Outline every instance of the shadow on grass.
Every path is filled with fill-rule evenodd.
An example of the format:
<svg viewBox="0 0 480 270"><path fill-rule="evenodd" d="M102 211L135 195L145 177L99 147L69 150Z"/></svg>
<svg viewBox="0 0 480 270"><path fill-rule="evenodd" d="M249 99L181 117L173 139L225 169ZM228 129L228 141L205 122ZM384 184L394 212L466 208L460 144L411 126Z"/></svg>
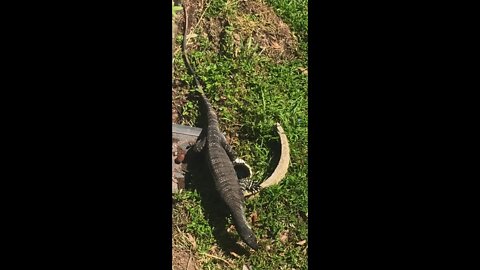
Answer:
<svg viewBox="0 0 480 270"><path fill-rule="evenodd" d="M266 159L268 161L263 178L257 181L262 181L266 180L269 176L273 174L273 173L277 167L280 160L281 154L281 149L282 147L280 137L277 131L276 126L272 126L271 130L269 135L271 136L266 142L266 146L268 149L268 155ZM263 133L258 129L253 128L245 126L243 126L240 130L239 134L257 134L252 136L243 135L239 136L239 139L244 140L248 140L253 142L257 141L258 136Z"/></svg>
<svg viewBox="0 0 480 270"><path fill-rule="evenodd" d="M233 258L235 257L229 253L233 252L239 255L250 255L249 251L237 243L238 236L234 237L233 233L229 233L226 228L230 225L228 222L228 218L230 215L228 208L219 195L215 188L214 182L208 170L204 157L204 153L195 153L192 151L188 151L185 157L185 160L187 164L187 171L185 175L185 184L187 189L195 189L199 193L201 201L201 205L205 213L205 217L212 228L214 237L218 245L229 257Z"/></svg>

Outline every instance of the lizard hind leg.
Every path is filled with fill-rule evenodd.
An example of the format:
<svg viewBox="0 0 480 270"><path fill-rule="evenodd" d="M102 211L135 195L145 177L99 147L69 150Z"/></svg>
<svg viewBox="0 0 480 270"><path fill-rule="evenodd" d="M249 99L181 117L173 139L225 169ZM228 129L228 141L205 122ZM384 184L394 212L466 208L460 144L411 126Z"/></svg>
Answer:
<svg viewBox="0 0 480 270"><path fill-rule="evenodd" d="M230 160L233 162L236 160L236 154L234 150L233 150L231 146L225 143L224 143L223 147L225 150Z"/></svg>
<svg viewBox="0 0 480 270"><path fill-rule="evenodd" d="M227 142L225 137L222 133L221 140L221 145L224 149L226 152L230 160L235 163L234 161L236 160L236 154L234 150L232 148Z"/></svg>

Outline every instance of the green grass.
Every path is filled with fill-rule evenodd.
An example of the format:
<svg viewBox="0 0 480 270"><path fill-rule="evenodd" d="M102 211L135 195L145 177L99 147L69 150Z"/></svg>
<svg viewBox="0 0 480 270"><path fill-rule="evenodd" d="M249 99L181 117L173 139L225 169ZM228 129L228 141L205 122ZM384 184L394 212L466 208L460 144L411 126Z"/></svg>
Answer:
<svg viewBox="0 0 480 270"><path fill-rule="evenodd" d="M308 46L307 48L308 34L308 0L266 0L266 2L270 4L275 9L277 14L292 28L295 34L299 37L300 41L300 47L302 51L302 56L307 59L307 54Z"/></svg>
<svg viewBox="0 0 480 270"><path fill-rule="evenodd" d="M234 46L232 40L235 29L231 28L226 31L222 47L224 53L220 54L211 49L212 43L199 32L194 41L198 47L190 52L190 58L197 72L206 84L205 93L218 113L221 129L236 138L233 143L234 148L240 157L254 168L254 180L262 181L270 175L276 165L272 156L274 145L279 143L279 138L274 129L275 122L279 122L285 130L291 149L291 162L288 173L279 185L264 190L256 197L247 201L247 217L253 212L257 212L258 220L252 228L259 239L260 249L249 256L231 257L227 254L220 253L216 254L232 264L228 265L220 260L204 256L216 242L212 228L208 221L198 191L189 190L173 195L176 202L174 206L174 226L181 212L185 217L185 226L181 226L181 232L193 234L197 245L195 253L202 263L204 269L242 269L242 264L249 264L255 269L307 269L307 253L308 241L302 245L295 244L308 238L308 190L307 179L308 163L307 136L308 116L307 75L300 71L307 67L307 1L269 0L268 2L300 38L300 57L294 60L278 63L260 53L254 41L245 40L239 48ZM204 17L221 16L228 18L235 16L237 6L234 1L212 0ZM196 125L199 114L196 101L188 101L183 108L184 125ZM175 59L177 74L193 88L192 77L188 75L180 54ZM281 237L288 230L287 241L281 241Z"/></svg>
<svg viewBox="0 0 480 270"><path fill-rule="evenodd" d="M308 37L308 0L267 0L265 1L275 8L276 12L285 22L291 26L294 30L303 40L303 41L307 41Z"/></svg>

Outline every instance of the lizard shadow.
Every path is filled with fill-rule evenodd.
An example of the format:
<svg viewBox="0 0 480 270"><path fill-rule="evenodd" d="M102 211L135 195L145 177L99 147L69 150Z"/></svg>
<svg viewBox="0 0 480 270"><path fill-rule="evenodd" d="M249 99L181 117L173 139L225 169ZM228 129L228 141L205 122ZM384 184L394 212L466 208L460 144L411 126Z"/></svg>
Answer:
<svg viewBox="0 0 480 270"><path fill-rule="evenodd" d="M230 252L233 252L239 255L250 255L249 251L237 243L239 237L227 231L227 226L232 223L228 223L230 214L226 205L217 192L212 178L207 168L206 162L203 157L203 153L195 153L192 151L187 151L185 158L186 166L187 170L185 176L185 188L192 190L192 189L196 190L200 196L201 205L204 211L205 217L213 230L213 235L218 245L228 256L233 257Z"/></svg>

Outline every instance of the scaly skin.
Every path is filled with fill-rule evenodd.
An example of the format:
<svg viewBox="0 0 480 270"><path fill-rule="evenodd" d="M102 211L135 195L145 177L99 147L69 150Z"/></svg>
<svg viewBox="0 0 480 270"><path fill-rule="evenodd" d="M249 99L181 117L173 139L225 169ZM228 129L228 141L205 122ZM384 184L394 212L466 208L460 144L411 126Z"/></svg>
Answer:
<svg viewBox="0 0 480 270"><path fill-rule="evenodd" d="M253 249L257 250L258 246L256 238L253 232L249 226L245 217L244 200L244 196L236 173L234 169L233 160L235 160L235 154L229 145L228 145L224 136L219 129L218 118L212 106L205 95L200 91L200 96L201 102L207 115L208 123L206 130L205 136L200 139L192 149L194 152L200 152L205 148L207 163L215 183L216 189L231 212L234 224L240 236L245 243ZM201 90L201 85L197 76L188 59L185 48L186 44L188 24L188 11L184 5L185 26L184 31L184 37L182 46L184 59L188 68L194 77L197 87Z"/></svg>
<svg viewBox="0 0 480 270"><path fill-rule="evenodd" d="M206 97L202 94L202 99L205 105L208 109L208 124L206 138L206 157L208 166L215 182L215 186L221 197L228 207L231 213L236 228L243 241L252 248L256 250L258 246L256 238L253 232L249 226L245 218L244 201L244 196L232 162L234 159L234 155L231 149L227 151L225 148L229 148L223 135L219 130L217 117Z"/></svg>

